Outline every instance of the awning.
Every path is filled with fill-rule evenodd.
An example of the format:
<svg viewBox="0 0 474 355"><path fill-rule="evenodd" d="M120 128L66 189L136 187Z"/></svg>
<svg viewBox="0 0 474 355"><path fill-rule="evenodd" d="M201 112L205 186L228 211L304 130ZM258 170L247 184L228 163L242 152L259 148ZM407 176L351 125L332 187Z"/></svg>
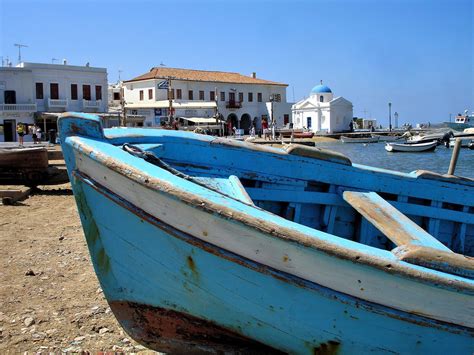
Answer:
<svg viewBox="0 0 474 355"><path fill-rule="evenodd" d="M216 101L196 101L178 100L180 101L172 100L172 106L175 110L178 109L205 109L216 108ZM134 103L126 104L126 109L154 108L169 108L169 100L159 100L161 101L148 102Z"/></svg>
<svg viewBox="0 0 474 355"><path fill-rule="evenodd" d="M216 118L211 118L193 117L179 117L179 119L190 121L194 123L199 123L214 124L223 122L225 121L219 120L216 121Z"/></svg>

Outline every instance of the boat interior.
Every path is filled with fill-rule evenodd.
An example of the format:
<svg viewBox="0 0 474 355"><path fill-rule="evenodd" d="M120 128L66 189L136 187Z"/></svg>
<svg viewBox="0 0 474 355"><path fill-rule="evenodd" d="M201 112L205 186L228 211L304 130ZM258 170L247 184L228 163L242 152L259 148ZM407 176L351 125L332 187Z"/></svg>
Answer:
<svg viewBox="0 0 474 355"><path fill-rule="evenodd" d="M159 165L177 175L249 205L255 206L299 224L380 249L404 253L406 259L418 264L443 269L439 264L452 264L448 272L474 278L473 260L464 256L474 256L474 180L453 176L448 176L426 171L403 173L354 164L342 154L311 147L296 145L289 145L278 148L262 146L223 138L168 132L147 137L133 135L125 136L112 129L105 133L112 144L124 150L124 144L139 153L152 164Z"/></svg>

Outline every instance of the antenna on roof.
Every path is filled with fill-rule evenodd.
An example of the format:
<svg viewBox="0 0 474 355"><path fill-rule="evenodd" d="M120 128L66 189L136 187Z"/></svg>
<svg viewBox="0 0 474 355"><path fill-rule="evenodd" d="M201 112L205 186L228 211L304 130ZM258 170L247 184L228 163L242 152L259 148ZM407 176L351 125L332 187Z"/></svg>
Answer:
<svg viewBox="0 0 474 355"><path fill-rule="evenodd" d="M165 66L166 66L161 60L160 66L164 67Z"/></svg>
<svg viewBox="0 0 474 355"><path fill-rule="evenodd" d="M53 65L54 63L54 62L59 60L60 59L52 58L51 61Z"/></svg>
<svg viewBox="0 0 474 355"><path fill-rule="evenodd" d="M321 79L320 82L321 86L323 83L323 81Z"/></svg>
<svg viewBox="0 0 474 355"><path fill-rule="evenodd" d="M119 69L118 72L118 80L120 83L121 79L121 74L123 71Z"/></svg>
<svg viewBox="0 0 474 355"><path fill-rule="evenodd" d="M14 44L14 46L18 47L19 54L18 57L18 63L21 63L21 47L28 47L28 45L20 44L16 44L18 43Z"/></svg>

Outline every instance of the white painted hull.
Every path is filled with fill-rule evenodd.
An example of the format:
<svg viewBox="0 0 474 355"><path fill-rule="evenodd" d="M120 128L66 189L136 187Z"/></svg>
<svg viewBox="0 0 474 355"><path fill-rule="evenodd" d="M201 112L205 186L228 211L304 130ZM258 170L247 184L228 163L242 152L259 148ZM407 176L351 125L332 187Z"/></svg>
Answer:
<svg viewBox="0 0 474 355"><path fill-rule="evenodd" d="M340 137L340 138L343 143L375 143L379 141L379 137L372 137L358 138L354 138L343 136Z"/></svg>
<svg viewBox="0 0 474 355"><path fill-rule="evenodd" d="M429 143L411 144L406 144L388 143L386 144L385 149L389 152L424 152L428 151L433 150L437 147L437 142L427 142Z"/></svg>

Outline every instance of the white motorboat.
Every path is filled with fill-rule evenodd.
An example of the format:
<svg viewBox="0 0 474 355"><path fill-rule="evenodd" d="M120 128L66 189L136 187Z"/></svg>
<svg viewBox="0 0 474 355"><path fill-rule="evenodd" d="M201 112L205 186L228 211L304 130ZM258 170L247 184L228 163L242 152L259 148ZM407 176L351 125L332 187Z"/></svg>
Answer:
<svg viewBox="0 0 474 355"><path fill-rule="evenodd" d="M433 141L431 142L422 143L416 144L410 144L390 143L386 143L385 149L389 152L422 152L431 151L435 150L437 145L437 141Z"/></svg>
<svg viewBox="0 0 474 355"><path fill-rule="evenodd" d="M469 137L465 138L461 138L461 147L463 148L467 148L472 141L473 141L472 137ZM451 138L449 143L449 147L452 148L454 147L456 142L456 138Z"/></svg>

